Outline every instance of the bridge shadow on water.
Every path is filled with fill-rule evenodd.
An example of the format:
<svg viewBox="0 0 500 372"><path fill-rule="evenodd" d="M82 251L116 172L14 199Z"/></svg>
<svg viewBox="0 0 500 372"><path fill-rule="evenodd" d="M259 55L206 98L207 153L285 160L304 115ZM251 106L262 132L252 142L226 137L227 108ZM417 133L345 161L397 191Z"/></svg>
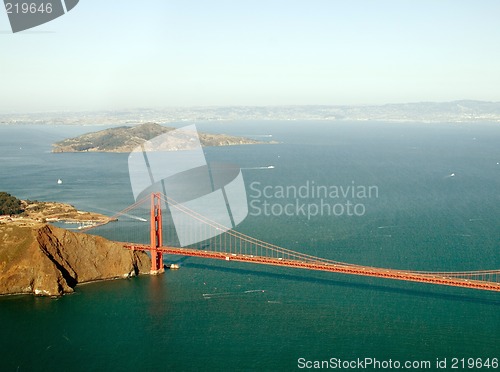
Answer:
<svg viewBox="0 0 500 372"><path fill-rule="evenodd" d="M309 277L291 274L266 272L266 271L211 265L189 262L190 257L185 256L175 261L175 263L180 264L184 267L244 275L249 275L284 280L318 284L334 287L340 287L374 291L386 293L390 293L415 296L425 298L455 301L458 302L467 302L497 306L500 307L500 299L486 298L482 298L465 294L454 294L406 288L399 288L387 285L381 285L365 283L343 281L339 280L314 277Z"/></svg>

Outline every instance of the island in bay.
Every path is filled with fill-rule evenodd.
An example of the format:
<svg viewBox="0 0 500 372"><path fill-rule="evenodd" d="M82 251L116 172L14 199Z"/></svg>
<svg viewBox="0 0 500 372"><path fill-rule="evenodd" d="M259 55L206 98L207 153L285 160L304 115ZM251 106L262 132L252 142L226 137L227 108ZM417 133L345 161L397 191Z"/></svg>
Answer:
<svg viewBox="0 0 500 372"><path fill-rule="evenodd" d="M177 128L167 127L154 123L147 123L131 127L127 126L116 127L86 134L76 137L63 140L54 144L52 151L56 153L67 152L130 152L145 142L158 136L176 129ZM262 144L277 143L273 141L265 142L243 137L239 137L222 134L199 133L200 142L202 146L224 146L239 145Z"/></svg>
<svg viewBox="0 0 500 372"><path fill-rule="evenodd" d="M78 211L73 206L62 203L19 200L6 192L0 192L0 295L19 294L31 294L43 296L57 296L73 292L76 285L88 282L129 277L142 274L149 274L151 265L150 257L144 252L134 252L126 250L119 244L97 236L74 232L48 224L49 221L89 224L102 224L112 221L109 217L95 213Z"/></svg>

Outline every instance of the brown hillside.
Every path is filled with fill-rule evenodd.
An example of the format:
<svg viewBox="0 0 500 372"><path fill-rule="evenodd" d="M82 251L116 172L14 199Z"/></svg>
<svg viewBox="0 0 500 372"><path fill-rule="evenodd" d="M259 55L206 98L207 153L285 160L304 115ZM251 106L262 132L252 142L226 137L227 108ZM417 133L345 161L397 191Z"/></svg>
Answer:
<svg viewBox="0 0 500 372"><path fill-rule="evenodd" d="M118 244L100 237L72 232L49 225L20 226L15 224L0 224L0 295L29 293L48 296L56 296L72 292L76 284L94 281L127 277L145 273L149 273L151 263L148 255L143 252L132 252L126 250Z"/></svg>

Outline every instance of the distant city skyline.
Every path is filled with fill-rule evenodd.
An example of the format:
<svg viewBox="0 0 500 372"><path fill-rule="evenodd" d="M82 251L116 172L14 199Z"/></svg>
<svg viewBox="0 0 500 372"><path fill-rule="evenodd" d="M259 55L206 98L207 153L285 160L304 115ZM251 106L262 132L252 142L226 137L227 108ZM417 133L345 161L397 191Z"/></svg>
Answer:
<svg viewBox="0 0 500 372"><path fill-rule="evenodd" d="M497 25L500 2L491 0L476 2L471 0L415 1L339 1L323 0L301 1L186 1L180 2L152 0L145 3L114 0L100 1L82 0L73 11L51 22L27 31L12 35L5 10L0 10L0 112L75 111L110 110L144 107L320 105L372 105L408 102L470 100L500 101L500 29Z"/></svg>

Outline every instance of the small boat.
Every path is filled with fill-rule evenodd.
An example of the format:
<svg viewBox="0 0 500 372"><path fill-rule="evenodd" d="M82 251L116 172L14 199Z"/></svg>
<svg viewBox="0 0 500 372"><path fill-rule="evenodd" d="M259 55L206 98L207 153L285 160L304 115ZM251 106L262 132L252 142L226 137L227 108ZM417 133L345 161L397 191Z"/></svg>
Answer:
<svg viewBox="0 0 500 372"><path fill-rule="evenodd" d="M171 264L169 268L173 270L179 269L181 267L177 264Z"/></svg>
<svg viewBox="0 0 500 372"><path fill-rule="evenodd" d="M61 184L64 182L60 179L58 179L57 182L57 184Z"/></svg>

